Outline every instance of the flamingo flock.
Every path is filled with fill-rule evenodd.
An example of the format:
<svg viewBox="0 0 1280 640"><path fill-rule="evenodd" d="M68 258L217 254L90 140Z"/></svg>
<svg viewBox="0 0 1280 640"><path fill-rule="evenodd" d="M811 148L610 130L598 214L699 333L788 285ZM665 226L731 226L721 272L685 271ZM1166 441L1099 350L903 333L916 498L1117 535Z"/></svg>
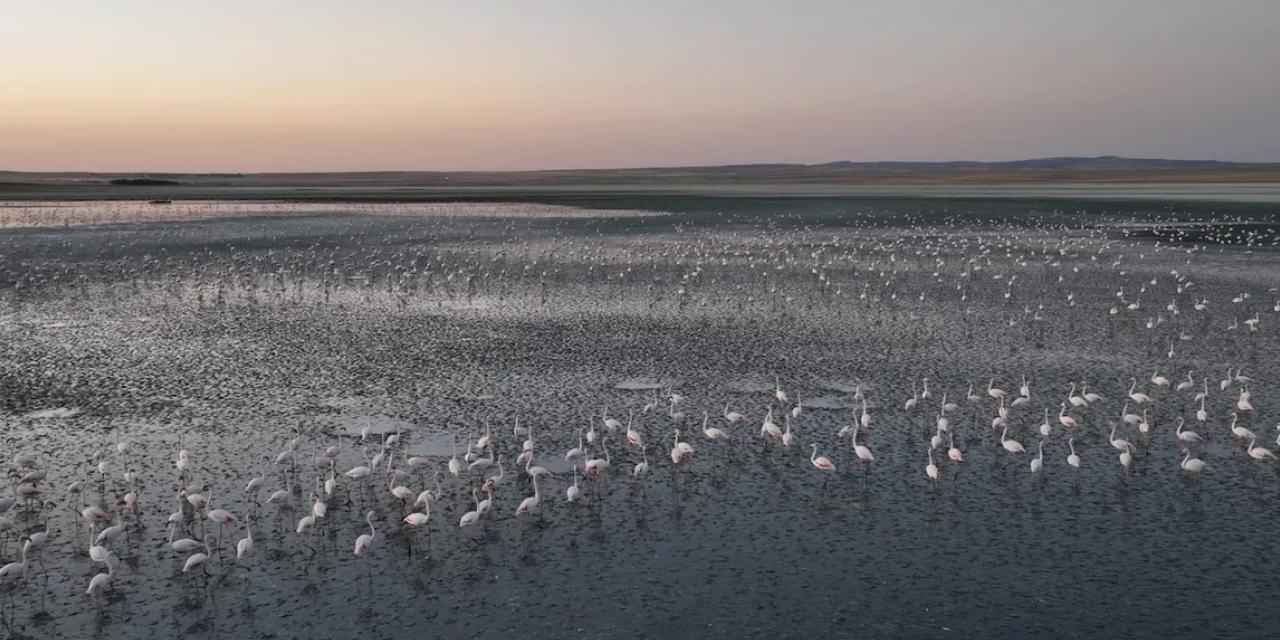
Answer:
<svg viewBox="0 0 1280 640"><path fill-rule="evenodd" d="M410 219L405 233L488 235L491 245L467 247L384 242L375 234L354 235L349 244L299 243L289 250L254 253L242 247L124 261L112 283L55 270L27 273L5 302L18 317L47 308L29 291L60 287L120 315L105 328L29 324L4 345L3 388L14 409L4 440L11 491L0 500L0 594L33 610L47 598L92 610L110 609L155 580L208 594L225 593L241 580L268 580L338 555L379 579L378 566L511 550L493 534L589 521L607 507L643 519L658 495L680 503L684 486L733 487L792 500L819 513L855 513L851 498L880 490L881 499L927 504L975 485L992 492L1011 486L1039 496L1159 483L1191 496L1228 474L1275 483L1280 430L1271 396L1280 294L1270 281L1222 278L1200 264L1220 259L1213 245L1137 238L1129 227L914 224L896 231L858 222L849 230L788 219L752 229L719 226L709 213L698 230L661 220L664 242L600 243L590 222L548 223L540 243L520 237L536 226ZM366 399L412 398L416 408L398 430L348 430L331 416L355 411L326 400L345 384ZM282 403L261 394L277 381L305 391ZM1225 231L1216 239L1263 252L1263 240ZM540 317L555 330L523 334L510 327ZM45 398L66 397L91 408L83 415ZM711 521L725 513L713 500L701 507ZM636 372L659 382L627 386ZM395 323L425 317L412 331Z"/></svg>
<svg viewBox="0 0 1280 640"><path fill-rule="evenodd" d="M512 428L515 435L508 443L489 424L460 457L455 443L451 456L410 456L405 446L412 434L395 432L370 445L367 432L351 442L316 443L310 453L301 435L289 439L280 452L260 456L274 461L275 473L244 478L241 494L234 499L219 495L199 479L201 456L180 438L171 464L177 508L165 520L169 535L166 552L183 557L180 573L207 575L211 564L252 564L255 551L254 526L267 509L306 508L291 531L272 535L293 536L298 547L310 547L314 531L334 517L333 509L362 508L367 529L352 540L351 553L356 557L378 552L382 535L400 535L411 543L421 531L458 535L493 518L506 506L512 519L541 518L554 495L543 493L544 483L565 483L562 500L570 509L584 500L582 480L595 485L615 473L636 483L655 482L643 429L633 407L625 424L601 411L597 435L584 442L597 421L581 431L562 458L570 463L570 478L561 478L535 461L539 449L532 426ZM1026 376L1012 394L989 379L984 398L968 392L966 406L947 402L949 391L935 400L925 379L911 385L911 395L891 417L901 428L922 430L923 482L935 487L968 463L957 441L1000 449L1004 466L1026 465L1029 475L1076 474L1087 464L1107 464L1102 452L1083 458L1076 441L1101 439L1114 450L1117 474L1133 474L1135 460L1151 447L1174 447L1180 451L1177 472L1193 478L1217 465L1274 463L1278 458L1242 420L1255 425L1261 420L1250 405L1252 379L1233 367L1211 394L1203 373L1200 385L1191 371L1182 390L1170 389L1165 376L1153 375L1146 391L1131 377L1122 401L1109 399L1073 382L1056 397L1038 398ZM19 584L31 579L37 554L50 540L49 522L63 517L87 538L86 557L98 569L86 580L84 594L95 598L114 588L121 563L116 548L131 521L141 518L137 473L141 451L122 439L83 471L70 470L65 499L80 506L64 517L47 498L58 492L37 457L23 453L13 459L13 496L2 503L8 522L2 542L18 542L19 559L0 566L0 584ZM759 432L743 425L749 418L727 406L713 418L709 409L701 412L698 447L682 433L684 396L668 389L666 396L667 414L652 416L642 407L639 415L655 423L649 430L670 430L670 477L696 469L700 458L732 456L735 448L781 452L798 449L795 425L817 409L803 410L776 381L770 400L761 409ZM805 428L808 449L807 466L824 477L856 479L878 466L869 441L886 415L872 414L870 406L893 407L897 403L872 400L873 383L858 382L849 399L853 407L840 430L824 434ZM1199 453L1209 440L1227 442L1238 454L1209 462ZM458 496L470 496L453 526L437 506ZM1217 397L1231 408L1228 422L1210 420L1204 406ZM518 480L509 476L503 459L515 451L522 464ZM1041 408L1042 421L1035 426L1035 402L1058 405L1057 426L1048 419L1049 406ZM378 512L400 512L396 524L379 531ZM1035 435L1034 455L1011 433L1011 429ZM609 441L620 440L623 470L616 472ZM1063 446L1062 467L1047 461L1046 448ZM339 459L358 447L362 460L343 470ZM1151 426L1151 413L1176 415L1172 425ZM18 521L42 523L40 527L14 533ZM1185 416L1193 414L1203 433L1188 428ZM226 534L237 531L244 533L231 547ZM1119 420L1106 407L1121 401ZM94 501L87 496L95 484L100 492ZM784 416L785 431L776 425L777 414ZM785 464L788 456L775 457L776 464ZM273 477L284 486L272 490ZM833 452L848 460L838 464ZM1131 405L1144 408L1141 418ZM302 501L303 486L311 491Z"/></svg>

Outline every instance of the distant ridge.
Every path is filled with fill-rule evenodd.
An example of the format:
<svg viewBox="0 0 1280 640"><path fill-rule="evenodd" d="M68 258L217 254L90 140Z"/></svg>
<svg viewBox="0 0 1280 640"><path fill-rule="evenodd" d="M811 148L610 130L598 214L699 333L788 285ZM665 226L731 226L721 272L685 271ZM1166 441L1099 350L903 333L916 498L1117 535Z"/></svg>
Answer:
<svg viewBox="0 0 1280 640"><path fill-rule="evenodd" d="M1191 160L1148 158L1133 158L1117 156L1096 156L1090 157L1061 156L1007 161L951 161L929 162L899 161L877 161L869 162L835 161L819 166L846 167L886 167L926 169L931 168L974 168L985 167L999 169L1089 169L1093 170L1110 169L1174 169L1250 167L1260 166L1267 167L1280 166L1280 163L1242 163L1206 160Z"/></svg>
<svg viewBox="0 0 1280 640"><path fill-rule="evenodd" d="M121 173L69 172L51 173L0 171L0 195L21 185L68 186L102 185L117 182L112 188L124 190L149 182L177 182L178 187L310 187L335 186L386 187L629 185L769 183L802 184L990 184L1098 182L1164 182L1187 183L1232 182L1280 182L1280 163L1256 163L1105 156L1086 157L1064 156L1005 161L836 161L816 164L782 163L594 169L556 169L527 171L368 171L294 173L284 172L248 173Z"/></svg>

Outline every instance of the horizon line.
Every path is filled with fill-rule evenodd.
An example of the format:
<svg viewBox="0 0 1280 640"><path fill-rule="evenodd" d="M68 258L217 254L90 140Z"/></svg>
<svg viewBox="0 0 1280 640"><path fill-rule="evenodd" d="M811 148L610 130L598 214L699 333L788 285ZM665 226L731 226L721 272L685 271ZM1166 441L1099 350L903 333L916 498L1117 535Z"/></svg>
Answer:
<svg viewBox="0 0 1280 640"><path fill-rule="evenodd" d="M691 169L717 169L763 167L789 167L814 168L841 165L1000 165L1052 161L1086 161L1113 160L1120 161L1231 165L1243 167L1264 167L1280 165L1280 160L1248 161L1194 158L1129 156L1110 154L1096 155L1053 155L994 160L956 159L942 160L851 160L845 159L814 162L786 161L762 161L731 163L611 166L607 167L551 167L524 169L500 168L478 169L338 169L292 170L57 170L42 169L38 170L0 168L0 173L13 174L47 174L119 175L123 174L217 176L346 174L504 174L578 172L606 172Z"/></svg>

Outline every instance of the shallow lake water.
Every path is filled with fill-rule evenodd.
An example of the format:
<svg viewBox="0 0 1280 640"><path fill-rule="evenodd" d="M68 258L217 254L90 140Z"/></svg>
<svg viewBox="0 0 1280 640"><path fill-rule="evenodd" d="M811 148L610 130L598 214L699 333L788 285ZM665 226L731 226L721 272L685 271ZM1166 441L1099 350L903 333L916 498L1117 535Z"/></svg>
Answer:
<svg viewBox="0 0 1280 640"><path fill-rule="evenodd" d="M1233 411L1264 447L1277 449L1280 301L1275 212L1263 205L878 198L632 197L552 204L327 204L322 208L204 204L189 216L153 216L141 206L83 204L51 225L26 208L0 231L0 447L17 501L0 519L0 564L20 560L24 535L47 529L48 541L28 559L26 579L0 578L0 613L8 636L41 638L636 637L1267 637L1273 633L1280 478L1276 461L1254 460L1230 429ZM170 549L168 519L186 489L236 516L223 531L202 512L179 519L176 536L210 540L205 568L183 573L188 554ZM490 511L471 527L458 526L485 477L498 476L498 465L449 474L446 463L487 434L503 466ZM98 504L124 531L106 546L119 559L105 592L87 596L89 580L107 566L91 560L83 505ZM400 524L409 509L389 488L439 491L424 527ZM537 513L515 514L534 488L517 457L531 439L534 465L546 467ZM325 517L301 535L295 530L332 473L336 480ZM993 423L1001 408L988 386L1007 390L1005 425L1027 452L1009 453ZM564 458L580 442L609 468L590 478ZM782 429L796 406L791 447L760 434L767 415ZM939 479L925 474L945 393L949 427L932 453ZM370 511L376 535L368 554L352 554ZM1076 407L1068 395L1082 383L1106 398ZM860 462L847 429L866 416L857 438L876 458ZM1183 446L1209 466L1197 475L1182 470ZM235 543L251 529L256 551L238 562ZM1202 440L1181 444L1175 430L1180 417ZM381 455L381 464L362 480L344 475ZM694 448L677 466L670 455L677 437ZM812 444L836 469L822 472L811 463ZM1126 468L1112 437L1133 443ZM703 435L704 415L728 440ZM1167 230L1195 222L1194 238ZM180 478L178 449L191 454ZM1043 467L1029 469L1043 441ZM627 443L629 422L644 446Z"/></svg>

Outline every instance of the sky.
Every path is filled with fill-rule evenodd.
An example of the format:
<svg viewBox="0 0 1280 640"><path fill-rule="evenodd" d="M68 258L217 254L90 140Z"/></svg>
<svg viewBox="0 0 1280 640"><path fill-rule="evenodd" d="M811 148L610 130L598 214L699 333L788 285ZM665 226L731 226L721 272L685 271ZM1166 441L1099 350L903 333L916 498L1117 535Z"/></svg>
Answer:
<svg viewBox="0 0 1280 640"><path fill-rule="evenodd" d="M0 27L0 170L85 171L179 171L474 170L617 167L850 160L994 160L1063 155L1113 155L1280 162L1280 3L1275 0L1018 0L777 0L602 2L597 0L341 1L42 0L8 3Z"/></svg>

